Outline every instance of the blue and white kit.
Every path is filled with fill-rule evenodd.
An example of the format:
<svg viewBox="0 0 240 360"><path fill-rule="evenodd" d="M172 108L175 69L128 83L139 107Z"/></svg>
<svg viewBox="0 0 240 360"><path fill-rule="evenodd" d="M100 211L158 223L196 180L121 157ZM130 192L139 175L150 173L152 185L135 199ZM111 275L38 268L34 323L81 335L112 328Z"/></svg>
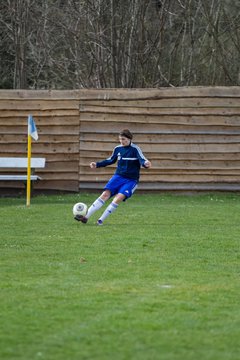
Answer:
<svg viewBox="0 0 240 360"><path fill-rule="evenodd" d="M138 146L132 143L127 146L120 145L115 147L111 156L107 159L96 163L96 168L105 167L114 163L117 161L117 167L114 175L107 184L104 189L107 189L111 191L111 195L113 196L118 193L125 194L126 198L130 197L135 190L139 181L140 171L142 165L144 168L144 164L147 160Z"/></svg>

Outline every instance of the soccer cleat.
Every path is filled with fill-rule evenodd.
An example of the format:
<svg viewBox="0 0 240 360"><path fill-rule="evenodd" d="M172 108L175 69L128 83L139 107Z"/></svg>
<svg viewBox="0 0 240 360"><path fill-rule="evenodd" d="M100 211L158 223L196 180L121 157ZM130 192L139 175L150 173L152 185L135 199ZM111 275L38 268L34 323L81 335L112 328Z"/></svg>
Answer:
<svg viewBox="0 0 240 360"><path fill-rule="evenodd" d="M85 224L86 224L88 220L85 216L81 215L76 215L74 218L75 220L80 221Z"/></svg>
<svg viewBox="0 0 240 360"><path fill-rule="evenodd" d="M97 222L97 225L103 225L103 222L100 218Z"/></svg>

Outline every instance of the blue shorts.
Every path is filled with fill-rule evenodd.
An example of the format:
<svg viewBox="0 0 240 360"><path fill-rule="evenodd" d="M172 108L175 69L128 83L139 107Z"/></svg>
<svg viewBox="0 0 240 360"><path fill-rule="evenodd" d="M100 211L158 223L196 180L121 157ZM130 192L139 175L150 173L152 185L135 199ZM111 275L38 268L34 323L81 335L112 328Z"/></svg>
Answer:
<svg viewBox="0 0 240 360"><path fill-rule="evenodd" d="M138 184L138 181L131 179L126 178L115 174L108 182L105 187L104 190L108 190L111 192L111 196L113 196L119 193L123 194L126 198L125 200L128 198L130 198L136 189Z"/></svg>

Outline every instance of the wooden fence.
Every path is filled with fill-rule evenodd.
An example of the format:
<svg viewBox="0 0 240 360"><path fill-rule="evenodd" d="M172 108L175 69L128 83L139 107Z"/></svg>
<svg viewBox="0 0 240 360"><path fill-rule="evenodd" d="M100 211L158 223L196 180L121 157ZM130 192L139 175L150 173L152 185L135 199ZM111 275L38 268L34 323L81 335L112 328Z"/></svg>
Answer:
<svg viewBox="0 0 240 360"><path fill-rule="evenodd" d="M32 156L46 157L46 168L37 173L44 178L35 187L39 189L50 189L74 191L100 189L114 171L114 166L93 170L89 169L89 162L109 157L114 147L118 142L118 133L124 128L129 128L134 134L134 142L140 145L145 155L152 161L153 166L150 170L143 169L139 188L145 190L179 190L188 191L211 190L240 191L240 87L192 87L184 88L138 89L90 89L66 91L28 91L0 90L0 156L23 156L27 154L27 116L32 113L38 129L39 140L32 143ZM0 187L21 187L22 184L2 182Z"/></svg>

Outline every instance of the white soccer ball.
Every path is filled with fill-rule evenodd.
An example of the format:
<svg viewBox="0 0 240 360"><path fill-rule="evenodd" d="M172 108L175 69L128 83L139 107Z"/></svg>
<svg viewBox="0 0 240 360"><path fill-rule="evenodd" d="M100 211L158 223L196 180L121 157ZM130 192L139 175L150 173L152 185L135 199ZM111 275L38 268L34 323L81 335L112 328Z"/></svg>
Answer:
<svg viewBox="0 0 240 360"><path fill-rule="evenodd" d="M74 216L79 215L85 216L87 214L88 208L86 204L81 202L77 203L73 206L73 214Z"/></svg>

